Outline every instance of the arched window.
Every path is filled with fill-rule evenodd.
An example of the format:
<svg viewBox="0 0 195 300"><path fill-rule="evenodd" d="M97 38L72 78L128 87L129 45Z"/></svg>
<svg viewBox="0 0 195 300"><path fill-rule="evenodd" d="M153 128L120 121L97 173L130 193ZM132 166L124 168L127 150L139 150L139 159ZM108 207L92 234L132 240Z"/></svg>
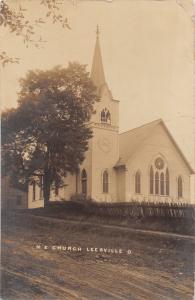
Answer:
<svg viewBox="0 0 195 300"><path fill-rule="evenodd" d="M36 185L35 181L33 181L32 186L32 196L34 202L36 199Z"/></svg>
<svg viewBox="0 0 195 300"><path fill-rule="evenodd" d="M106 114L104 108L101 113L101 122L106 122Z"/></svg>
<svg viewBox="0 0 195 300"><path fill-rule="evenodd" d="M39 196L41 200L43 196L43 176L40 176L40 195Z"/></svg>
<svg viewBox="0 0 195 300"><path fill-rule="evenodd" d="M151 165L150 172L150 194L153 194L154 192L154 173L153 168Z"/></svg>
<svg viewBox="0 0 195 300"><path fill-rule="evenodd" d="M101 113L101 122L103 123L107 123L111 124L111 115L109 111L110 110L107 110L106 108L102 110Z"/></svg>
<svg viewBox="0 0 195 300"><path fill-rule="evenodd" d="M109 189L108 174L109 173L105 170L103 173L103 193L108 193Z"/></svg>
<svg viewBox="0 0 195 300"><path fill-rule="evenodd" d="M136 193L140 194L141 192L141 175L139 171L137 171L135 175L135 193Z"/></svg>
<svg viewBox="0 0 195 300"><path fill-rule="evenodd" d="M159 174L157 171L155 174L155 194L157 194L158 196L159 192Z"/></svg>
<svg viewBox="0 0 195 300"><path fill-rule="evenodd" d="M55 196L58 196L59 194L59 188L58 183L55 183Z"/></svg>
<svg viewBox="0 0 195 300"><path fill-rule="evenodd" d="M85 194L86 196L87 192L87 174L85 170L86 169L83 169L81 175L81 182L82 194Z"/></svg>
<svg viewBox="0 0 195 300"><path fill-rule="evenodd" d="M166 171L166 175L164 176L166 176L165 180L166 186L166 194L168 197L169 193L169 172L167 167Z"/></svg>
<svg viewBox="0 0 195 300"><path fill-rule="evenodd" d="M107 111L106 114L106 119L108 123L111 123L111 115L109 111Z"/></svg>
<svg viewBox="0 0 195 300"><path fill-rule="evenodd" d="M160 175L160 194L163 195L164 195L164 175L163 171Z"/></svg>
<svg viewBox="0 0 195 300"><path fill-rule="evenodd" d="M178 179L178 198L184 197L183 196L183 184L181 176L179 176Z"/></svg>
<svg viewBox="0 0 195 300"><path fill-rule="evenodd" d="M164 195L169 196L170 192L170 182L168 166L167 167L167 162L159 155L154 161L149 170L150 184L150 194L152 194L164 196Z"/></svg>

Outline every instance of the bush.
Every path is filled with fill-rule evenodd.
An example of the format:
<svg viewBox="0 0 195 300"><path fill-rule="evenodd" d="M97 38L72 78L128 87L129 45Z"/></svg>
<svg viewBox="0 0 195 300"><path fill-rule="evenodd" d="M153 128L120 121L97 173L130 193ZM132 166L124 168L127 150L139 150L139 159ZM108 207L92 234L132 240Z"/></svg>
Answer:
<svg viewBox="0 0 195 300"><path fill-rule="evenodd" d="M93 202L93 199L89 197L84 194L80 193L81 194L73 194L70 199L70 201L76 202L80 202L84 204L84 205L89 204Z"/></svg>

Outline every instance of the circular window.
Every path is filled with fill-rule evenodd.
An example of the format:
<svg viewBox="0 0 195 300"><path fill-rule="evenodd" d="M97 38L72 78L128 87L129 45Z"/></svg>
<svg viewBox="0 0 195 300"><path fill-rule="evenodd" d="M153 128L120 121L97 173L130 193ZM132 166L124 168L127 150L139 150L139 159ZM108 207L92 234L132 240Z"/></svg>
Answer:
<svg viewBox="0 0 195 300"><path fill-rule="evenodd" d="M157 169L163 169L164 165L164 160L163 162L162 157L161 159L160 157L155 160L155 165Z"/></svg>

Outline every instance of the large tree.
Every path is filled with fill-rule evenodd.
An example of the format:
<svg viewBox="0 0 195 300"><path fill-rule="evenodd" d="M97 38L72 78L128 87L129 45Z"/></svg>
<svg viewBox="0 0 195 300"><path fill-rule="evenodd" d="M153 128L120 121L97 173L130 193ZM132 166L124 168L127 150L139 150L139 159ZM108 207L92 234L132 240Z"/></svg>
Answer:
<svg viewBox="0 0 195 300"><path fill-rule="evenodd" d="M11 177L23 183L36 180L38 185L42 176L43 181L43 191L45 206L49 201L51 188L55 185L59 187L64 184L64 178L68 172L76 172L80 163L83 161L85 152L88 147L88 141L92 136L92 132L89 126L89 122L94 109L94 103L99 100L94 86L85 67L76 63L70 63L67 68L56 67L48 71L29 71L26 77L20 81L21 89L19 96L17 108L5 111L2 115L2 145L3 149L2 153L4 165L3 171Z"/></svg>

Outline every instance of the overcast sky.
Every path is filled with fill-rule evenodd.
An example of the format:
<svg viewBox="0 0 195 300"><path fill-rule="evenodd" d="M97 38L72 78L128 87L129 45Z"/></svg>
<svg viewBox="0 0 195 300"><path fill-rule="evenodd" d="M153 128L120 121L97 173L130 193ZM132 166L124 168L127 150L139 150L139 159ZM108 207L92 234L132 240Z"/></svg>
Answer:
<svg viewBox="0 0 195 300"><path fill-rule="evenodd" d="M32 47L27 49L20 38L10 34L5 29L0 32L2 40L1 46L10 56L22 58L19 65L13 64L1 69L1 86L2 108L15 107L17 103L17 92L19 88L18 79L25 76L28 69L49 69L56 65L62 65L66 66L69 61L77 61L87 65L90 72L95 42L95 35L96 25L99 24L100 30L100 41L106 78L114 98L120 100L120 131L127 130L159 118L163 119L177 142L189 161L194 165L194 118L195 108L194 104L193 45L192 1L184 0L179 1L171 0L158 1L152 0L123 0L103 1L99 0L84 1L86 0L76 1L69 0L61 7L61 13L68 17L71 30L61 28L60 25L54 25L49 21L37 31L37 38L40 33L46 42L43 49L39 50ZM12 0L10 4L16 6L20 3L28 9L26 15L31 19L45 16L46 12L38 0L28 1Z"/></svg>

